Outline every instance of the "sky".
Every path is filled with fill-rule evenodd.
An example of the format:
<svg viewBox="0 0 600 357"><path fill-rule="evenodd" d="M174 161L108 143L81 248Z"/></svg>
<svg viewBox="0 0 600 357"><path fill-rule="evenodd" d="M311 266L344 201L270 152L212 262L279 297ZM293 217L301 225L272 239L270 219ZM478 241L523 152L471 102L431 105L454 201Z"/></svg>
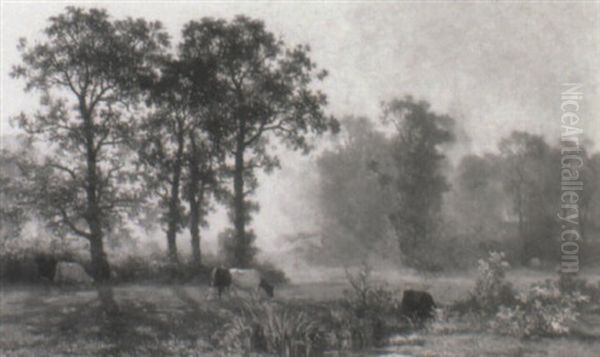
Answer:
<svg viewBox="0 0 600 357"><path fill-rule="evenodd" d="M33 111L37 103L36 95L23 93L23 82L9 78L10 67L20 62L16 46L19 37L27 37L30 42L39 39L48 17L59 13L69 4L85 7L104 7L115 18L130 16L162 21L177 44L180 29L187 21L208 16L230 19L239 13L264 20L268 29L291 45L305 43L310 45L313 60L331 73L322 86L329 99L328 111L337 116L364 115L378 122L381 102L409 94L428 101L436 112L449 114L456 119L463 141L449 154L457 157L468 152L480 153L496 150L499 139L518 129L543 135L551 142L557 142L560 134L560 94L566 81L583 83L584 99L581 106L581 127L587 137L600 144L599 95L600 71L600 2L374 2L194 2L190 1L132 2L2 2L0 134L14 134L18 130L8 125L8 118L22 111ZM314 157L284 152L282 170L262 178L257 198L262 208L254 223L261 244L265 250L273 249L282 235L301 230L310 230L316 216L302 194L313 186L317 176L309 168ZM221 227L217 224L207 232L209 244Z"/></svg>

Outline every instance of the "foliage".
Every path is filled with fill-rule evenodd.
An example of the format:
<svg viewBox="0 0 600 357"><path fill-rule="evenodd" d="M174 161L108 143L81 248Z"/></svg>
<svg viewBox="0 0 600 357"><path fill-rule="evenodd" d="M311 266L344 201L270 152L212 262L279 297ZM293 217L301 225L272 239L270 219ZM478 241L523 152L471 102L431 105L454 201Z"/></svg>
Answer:
<svg viewBox="0 0 600 357"><path fill-rule="evenodd" d="M261 277L262 277L271 284L275 284L276 285L288 283L288 279L284 271L275 266L271 263L267 261L262 262L256 262L251 266L261 273Z"/></svg>
<svg viewBox="0 0 600 357"><path fill-rule="evenodd" d="M372 281L372 268L364 261L359 270L354 274L350 273L346 268L346 278L351 287L351 290L345 290L345 302L358 317L362 317L370 315L383 316L398 308L397 302L394 298L394 293L387 288L385 284L379 285L375 285Z"/></svg>
<svg viewBox="0 0 600 357"><path fill-rule="evenodd" d="M532 284L526 291L518 296L518 300L515 306L501 306L492 325L493 329L503 333L520 336L550 336L565 335L569 333L571 324L577 321L579 314L578 310L583 303L589 302L589 297L581 294L578 290L567 292L561 289L559 281L549 279L544 282Z"/></svg>
<svg viewBox="0 0 600 357"><path fill-rule="evenodd" d="M388 220L388 215L392 204L387 186L389 178L386 172L390 166L389 141L382 132L376 130L373 122L363 117L346 117L341 122L341 132L332 139L333 143L331 148L322 152L319 156L317 162L319 181L318 203L321 216L320 224L323 246L311 253L310 259L336 264L342 263L346 264L359 263L365 255L374 254L393 257L397 243L392 239L393 233Z"/></svg>
<svg viewBox="0 0 600 357"><path fill-rule="evenodd" d="M25 91L35 90L41 93L40 110L32 116L23 113L16 118L17 124L32 137L49 144L44 163L30 162L26 171L29 186L27 190L28 199L51 228L65 231L89 240L93 275L99 280L109 278L109 270L102 247L105 233L121 223L127 215L136 214L135 205L139 200L139 191L136 182L137 177L128 164L130 158L128 146L133 135L135 120L129 117L139 102L143 85L155 76L155 66L162 57L168 44L168 37L159 22L148 22L143 19L112 20L105 10L67 7L64 13L51 17L44 31L44 40L30 47L24 39L20 41L21 64L13 68L12 77L25 79Z"/></svg>
<svg viewBox="0 0 600 357"><path fill-rule="evenodd" d="M0 248L0 281L15 283L20 283L24 282L35 283L45 281L43 276L44 272L40 271L43 267L38 266L37 258L42 257L51 258L57 261L77 261L85 267L89 267L89 255L85 253L86 245L81 240L61 239L50 236L44 236L42 237L20 237L2 241Z"/></svg>
<svg viewBox="0 0 600 357"><path fill-rule="evenodd" d="M474 290L471 294L473 300L482 311L493 313L502 305L511 305L514 301L514 294L512 286L506 279L506 273L510 267L509 263L505 259L505 254L502 252L490 252L488 258L479 260L479 273Z"/></svg>
<svg viewBox="0 0 600 357"><path fill-rule="evenodd" d="M412 97L408 96L400 100L396 99L384 104L384 121L392 124L396 129L392 145L392 153L395 171L392 177L391 185L395 189L389 193L395 198L395 205L389 215L397 237L400 249L405 257L408 265L418 267L421 256L418 251L432 246L432 241L441 221L442 195L449 190L449 185L442 170L446 164L446 157L442 150L444 146L452 143L455 139L453 132L454 119L446 115L439 115L431 111L429 103L422 101L414 101Z"/></svg>
<svg viewBox="0 0 600 357"><path fill-rule="evenodd" d="M511 200L511 208L517 223L517 238L521 244L520 255L520 262L525 266L532 257L552 258L552 252L548 252L547 237L552 235L556 230L555 208L558 204L557 199L561 195L556 191L560 186L557 173L561 171L557 165L560 161L558 149L550 147L541 136L515 131L509 136L501 140L499 144L502 171L500 177L505 192Z"/></svg>
<svg viewBox="0 0 600 357"><path fill-rule="evenodd" d="M400 312L400 304L395 298L395 292L390 290L385 284L376 285L372 281L372 268L365 261L354 275L346 269L346 277L351 289L344 291L343 309L332 315L332 319L339 330L336 337L344 346L349 344L355 348L361 348L375 345L383 340L386 335L392 333L394 329L404 324Z"/></svg>
<svg viewBox="0 0 600 357"><path fill-rule="evenodd" d="M220 348L228 352L261 352L285 357L302 356L312 356L320 352L316 348L320 335L318 324L304 312L291 309L268 302L261 302L257 300L242 301L241 314L236 316L213 336Z"/></svg>
<svg viewBox="0 0 600 357"><path fill-rule="evenodd" d="M218 238L219 254L223 257L225 261L228 266L235 266L237 261L236 255L237 247L236 239L235 230L228 228L218 234ZM255 246L251 246L246 252L247 256L252 258L253 261L258 252L258 250ZM246 233L246 239L253 243L256 238L252 230L248 230Z"/></svg>
<svg viewBox="0 0 600 357"><path fill-rule="evenodd" d="M170 259L160 252L151 252L153 253L143 255L135 254L128 254L117 260L111 261L114 281L119 283L132 282L146 282L177 283L188 282L195 279L202 279L207 272L199 270L193 260L187 259L181 259L177 264L173 263ZM206 276L206 283L208 279Z"/></svg>
<svg viewBox="0 0 600 357"><path fill-rule="evenodd" d="M0 151L0 244L9 239L14 239L20 236L23 225L29 220L27 206L22 202L23 198L23 184L21 181L23 175L19 167L21 161L18 157L28 157L31 155L24 150L17 153L11 152L3 147Z"/></svg>
<svg viewBox="0 0 600 357"><path fill-rule="evenodd" d="M200 246L199 227L208 223L204 220L210 209L210 197L219 190L219 180L224 152L221 143L226 135L226 130L220 117L215 111L220 93L213 66L197 58L186 56L185 59L169 59L162 62L160 78L150 85L149 103L154 110L145 117L140 127L138 150L139 163L143 166L143 177L152 194L159 198L158 202L163 213L162 220L166 227L169 255L173 262L177 262L176 235L184 225L189 224L192 240L192 246L196 263L200 264ZM187 215L181 203L183 197L189 202L189 208Z"/></svg>
<svg viewBox="0 0 600 357"><path fill-rule="evenodd" d="M183 31L184 40L180 47L182 59L194 58L214 66L215 74L219 79L218 86L227 94L220 103L217 115L227 123L228 133L227 144L231 149L233 187L230 199L230 217L234 226L233 257L235 266L248 267L253 257L251 233L246 231L251 215L252 202L249 198L258 185L256 170L270 171L279 166L279 158L268 149L271 138L276 136L292 149L307 151L312 147L307 138L310 133L320 134L328 130L337 128L337 121L325 115L324 108L327 103L326 95L312 88L311 84L324 78L327 72L318 70L310 58L308 45L289 48L266 29L262 21L239 16L230 22L208 18L186 24Z"/></svg>

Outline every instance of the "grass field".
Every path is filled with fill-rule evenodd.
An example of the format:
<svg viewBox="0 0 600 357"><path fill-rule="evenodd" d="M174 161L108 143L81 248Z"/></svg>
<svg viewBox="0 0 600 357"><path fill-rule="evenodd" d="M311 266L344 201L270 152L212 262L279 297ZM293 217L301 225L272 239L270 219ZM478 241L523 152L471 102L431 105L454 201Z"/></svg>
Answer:
<svg viewBox="0 0 600 357"><path fill-rule="evenodd" d="M110 287L61 289L51 286L3 286L0 292L0 354L4 356L44 356L67 355L80 356L103 355L144 356L157 355L196 356L220 356L210 337L237 312L240 298L215 299L205 284L181 285L121 285ZM600 315L598 309L584 315L580 326L574 326L575 333L570 338L555 338L523 339L497 335L486 331L478 321L463 321L450 325L434 324L428 328L392 338L383 348L354 352L355 356L379 355L408 356L600 356ZM470 276L394 279L389 288L401 290L408 287L428 289L439 303L444 304L466 295L474 282ZM277 290L277 300L296 304L324 302L342 297L347 286L341 279L332 279L333 282L291 284ZM544 274L517 272L510 277L517 287L542 278ZM340 353L332 351L328 355L348 356L348 352Z"/></svg>

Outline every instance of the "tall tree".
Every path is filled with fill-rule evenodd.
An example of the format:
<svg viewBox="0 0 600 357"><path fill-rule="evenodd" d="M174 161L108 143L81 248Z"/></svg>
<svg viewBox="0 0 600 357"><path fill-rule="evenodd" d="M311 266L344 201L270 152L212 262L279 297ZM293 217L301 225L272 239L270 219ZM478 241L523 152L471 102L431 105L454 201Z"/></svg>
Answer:
<svg viewBox="0 0 600 357"><path fill-rule="evenodd" d="M105 10L68 7L64 13L50 18L44 41L29 47L23 39L18 49L22 52L22 64L13 68L12 76L26 79L26 90L38 90L42 93L41 110L34 116L21 115L18 120L21 127L48 146L48 156L42 168L32 172L37 204L50 224L64 228L89 241L93 275L98 281L108 278L109 272L103 244L104 235L138 199L132 181L136 178L127 171L127 144L131 137L133 120L128 115L140 99L140 87L156 74L153 68L168 45L168 37L159 22L149 22L143 19L111 20Z"/></svg>
<svg viewBox="0 0 600 357"><path fill-rule="evenodd" d="M217 165L222 154L219 145L222 134L219 117L212 114L212 108L219 103L219 84L215 81L214 70L209 65L196 58L191 58L170 60L164 62L160 79L152 85L150 100L154 108L154 112L147 116L141 127L141 140L139 148L140 161L148 170L145 174L147 185L159 196L159 205L164 209L163 220L167 227L166 232L169 259L174 263L178 262L176 235L189 222L193 255L196 264L201 265L199 226L205 223L204 217L208 210L208 204L216 170L213 166ZM184 199L189 203L188 213L182 203Z"/></svg>
<svg viewBox="0 0 600 357"><path fill-rule="evenodd" d="M201 131L197 129L189 132L189 154L187 155L188 169L188 176L186 184L186 196L190 210L189 228L190 232L192 252L192 257L196 266L201 266L200 227L207 225L206 216L212 210L211 202L211 198L221 199L223 195L223 185L224 152L220 146L219 131Z"/></svg>
<svg viewBox="0 0 600 357"><path fill-rule="evenodd" d="M250 211L255 205L248 199L257 186L256 171L260 169L270 171L279 165L278 157L268 150L272 136L280 137L290 148L308 151L310 147L306 135L310 132L319 134L329 129L337 129L336 119L325 115L326 95L310 87L312 83L325 77L326 71L318 72L316 66L308 56L309 46L287 47L271 33L266 30L263 22L238 15L232 22L207 18L198 22L192 21L185 26L181 57L201 58L204 62L217 64L217 75L227 94L223 104L221 117L228 121L232 130L229 143L233 167L233 187L230 215L234 227L233 242L233 265L246 267L252 262L254 233L246 227L251 217Z"/></svg>
<svg viewBox="0 0 600 357"><path fill-rule="evenodd" d="M512 200L513 210L517 224L517 236L521 243L520 258L521 263L527 264L530 258L546 253L539 248L548 248L546 238L554 234L555 221L554 216L558 202L560 184L559 180L560 168L560 162L559 153L548 145L541 136L518 131L514 131L509 136L501 140L499 144L500 155L503 160L502 181L506 192Z"/></svg>
<svg viewBox="0 0 600 357"><path fill-rule="evenodd" d="M443 171L446 159L442 150L443 146L453 142L454 138L452 131L454 120L446 115L439 115L429 110L429 104L423 101L415 102L412 97L408 96L401 100L396 99L384 105L384 121L392 123L397 131L393 138L392 153L397 171L393 180L398 199L397 204L390 215L390 219L398 236L400 249L411 265L420 265L424 255L419 253L423 248L428 249L439 223L443 193L450 188Z"/></svg>
<svg viewBox="0 0 600 357"><path fill-rule="evenodd" d="M342 120L340 133L336 138L335 145L321 153L318 158L317 165L319 176L319 188L318 197L322 242L322 248L316 253L317 257L330 263L360 262L369 254L374 254L380 257L394 254L388 245L397 246L395 239L389 239L391 231L387 216L391 206L389 187L389 173L385 172L391 162L389 141L384 134L376 130L372 121L362 117L347 117Z"/></svg>

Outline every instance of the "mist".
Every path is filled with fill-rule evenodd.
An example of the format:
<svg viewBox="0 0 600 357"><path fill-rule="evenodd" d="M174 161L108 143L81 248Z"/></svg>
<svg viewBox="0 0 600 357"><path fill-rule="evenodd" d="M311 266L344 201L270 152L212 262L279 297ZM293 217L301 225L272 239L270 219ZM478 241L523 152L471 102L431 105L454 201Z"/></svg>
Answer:
<svg viewBox="0 0 600 357"><path fill-rule="evenodd" d="M115 17L140 16L163 21L175 44L180 38L179 29L187 20L208 16L231 18L239 12L263 19L270 30L290 43L309 43L314 61L331 73L321 88L329 97L328 111L337 117L365 116L384 132L388 130L381 123L381 102L409 94L430 103L433 111L455 118L455 142L444 147L449 176L466 154L498 153L498 141L516 130L542 135L549 143L556 144L560 133L559 101L562 82L582 82L585 92L580 114L585 135L593 142L600 142L600 122L591 119L599 108L600 98L597 85L600 71L600 61L598 57L597 5L590 3L561 4L549 3L480 3L440 4L384 3L374 7L364 4L323 4L318 12L311 4L245 4L213 3L144 6L106 3L104 7ZM255 196L260 207L251 224L257 232L257 242L262 259L277 260L279 264L297 261L284 238L305 234L318 234L319 224L317 157L336 139L315 140L315 150L306 156L277 145L282 167L271 174L259 174L260 184ZM9 118L38 102L36 94L22 94L23 83L8 76L9 68L18 62L16 47L18 37L38 38L47 18L60 12L65 4L40 3L34 8L7 2L3 7L1 130L3 147L8 147L6 137L18 134L20 130L9 124ZM224 209L220 207L208 217L210 226L202 231L202 250L212 254L217 254L217 236L229 223ZM164 246L163 231L156 228L153 232L138 231L135 235L142 241L153 241ZM188 234L184 231L179 238L183 252L188 248ZM322 34L323 25L330 30Z"/></svg>

